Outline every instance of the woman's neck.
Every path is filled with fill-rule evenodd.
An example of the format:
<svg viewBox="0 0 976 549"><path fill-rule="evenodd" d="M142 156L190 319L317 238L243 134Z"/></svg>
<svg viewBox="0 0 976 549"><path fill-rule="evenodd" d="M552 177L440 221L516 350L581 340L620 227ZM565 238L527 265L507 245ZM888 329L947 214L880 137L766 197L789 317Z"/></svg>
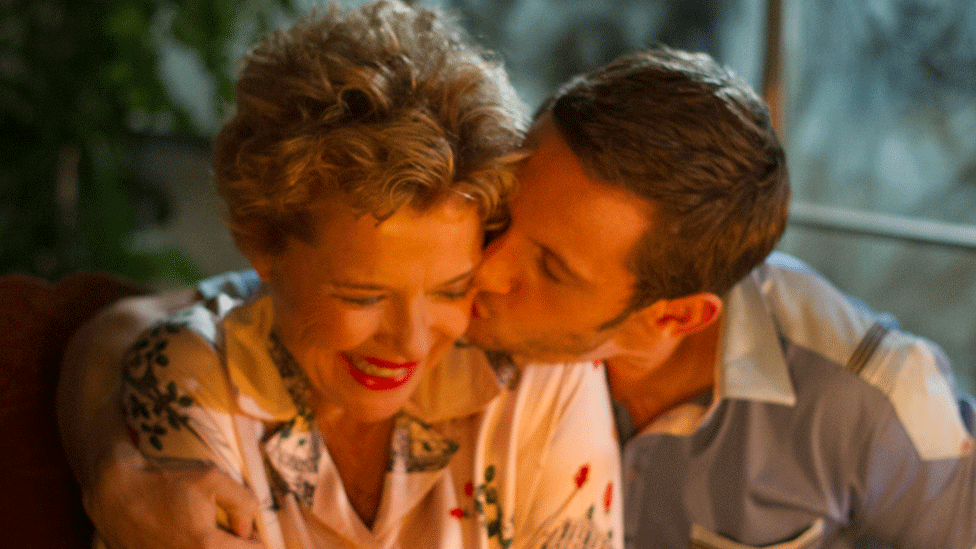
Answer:
<svg viewBox="0 0 976 549"><path fill-rule="evenodd" d="M348 500L362 521L368 528L372 528L380 505L385 477L388 468L390 449L390 440L394 424L394 418L374 423L364 423L346 420L334 413L330 414L326 413L325 417L316 419L332 460L336 467L341 478Z"/></svg>

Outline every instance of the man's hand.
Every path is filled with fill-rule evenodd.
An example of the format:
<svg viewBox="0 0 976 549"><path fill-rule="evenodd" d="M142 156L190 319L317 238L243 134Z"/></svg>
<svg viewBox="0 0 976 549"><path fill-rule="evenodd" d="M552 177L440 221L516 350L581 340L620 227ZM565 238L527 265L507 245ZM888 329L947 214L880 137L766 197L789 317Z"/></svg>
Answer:
<svg viewBox="0 0 976 549"><path fill-rule="evenodd" d="M84 498L85 507L107 547L114 549L256 549L264 546L257 540L254 524L260 513L259 502L253 493L214 467L183 469L164 469L151 464L131 445L120 442L116 447L113 458L105 461L93 490L86 491Z"/></svg>
<svg viewBox="0 0 976 549"><path fill-rule="evenodd" d="M66 347L59 389L58 412L60 428L67 456L83 493L84 505L102 539L113 549L175 549L256 548L262 545L253 539L253 526L259 507L254 494L214 468L182 470L162 469L147 461L129 440L121 413L120 366L125 351L141 332L174 311L190 305L201 297L192 288L163 294L125 299L101 312L79 329Z"/></svg>

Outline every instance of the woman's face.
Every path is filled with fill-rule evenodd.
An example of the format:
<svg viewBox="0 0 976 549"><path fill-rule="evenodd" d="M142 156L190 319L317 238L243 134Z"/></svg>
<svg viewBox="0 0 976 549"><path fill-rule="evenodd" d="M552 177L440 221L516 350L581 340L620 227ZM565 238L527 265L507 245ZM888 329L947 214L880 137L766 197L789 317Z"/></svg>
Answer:
<svg viewBox="0 0 976 549"><path fill-rule="evenodd" d="M406 206L381 223L368 214L357 218L349 206L334 200L321 212L315 245L292 241L284 254L252 260L256 269L271 286L279 335L306 373L313 387L313 406L318 417L334 412L349 420L372 422L389 418L403 406L432 364L439 360L467 328L471 307L471 279L480 259L482 230L476 206L459 199L451 199L423 213Z"/></svg>

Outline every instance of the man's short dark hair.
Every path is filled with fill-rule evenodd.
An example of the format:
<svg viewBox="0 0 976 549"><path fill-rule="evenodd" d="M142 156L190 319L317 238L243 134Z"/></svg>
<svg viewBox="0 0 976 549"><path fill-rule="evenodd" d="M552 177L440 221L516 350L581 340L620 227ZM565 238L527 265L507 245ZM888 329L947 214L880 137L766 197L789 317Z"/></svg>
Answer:
<svg viewBox="0 0 976 549"><path fill-rule="evenodd" d="M653 204L651 227L632 252L631 269L638 279L630 310L640 309L660 299L672 299L706 291L721 295L762 262L782 235L787 220L790 192L785 155L771 123L767 106L747 84L706 55L663 48L624 56L599 69L571 80L541 107L540 113L550 112L556 126L591 178L628 190Z"/></svg>

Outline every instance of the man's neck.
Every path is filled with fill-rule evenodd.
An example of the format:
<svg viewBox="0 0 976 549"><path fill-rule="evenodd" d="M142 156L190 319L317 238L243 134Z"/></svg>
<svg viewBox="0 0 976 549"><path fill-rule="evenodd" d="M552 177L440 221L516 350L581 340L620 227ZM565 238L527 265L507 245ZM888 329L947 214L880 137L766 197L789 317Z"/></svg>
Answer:
<svg viewBox="0 0 976 549"><path fill-rule="evenodd" d="M635 430L640 431L663 413L713 388L715 384L715 369L721 331L721 322L713 322L709 327L680 339L670 350L658 355L619 355L606 360L611 395L628 409Z"/></svg>

